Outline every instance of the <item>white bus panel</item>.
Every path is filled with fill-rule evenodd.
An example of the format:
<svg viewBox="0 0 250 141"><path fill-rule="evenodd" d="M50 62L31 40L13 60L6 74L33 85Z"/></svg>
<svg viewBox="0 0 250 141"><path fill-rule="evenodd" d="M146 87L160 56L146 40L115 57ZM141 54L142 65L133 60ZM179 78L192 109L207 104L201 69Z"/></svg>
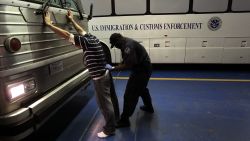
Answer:
<svg viewBox="0 0 250 141"><path fill-rule="evenodd" d="M90 32L101 38L108 40L110 35L115 32L118 32L128 37L143 40L143 44L148 51L153 63L233 63L231 64L240 63L247 63L249 62L246 56L241 53L237 48L232 51L232 48L228 49L228 47L237 47L236 43L240 46L244 45L248 47L250 35L250 13L211 13L209 14L183 14L163 15L125 16L103 17L96 17L90 22L89 27ZM245 47L243 53L248 52L249 48ZM114 62L119 62L118 57L114 57L116 58ZM237 55L240 59L235 59ZM228 40L233 39L232 42Z"/></svg>
<svg viewBox="0 0 250 141"><path fill-rule="evenodd" d="M156 39L150 39L150 49L149 53L152 63L184 63L185 53L186 38L158 38Z"/></svg>

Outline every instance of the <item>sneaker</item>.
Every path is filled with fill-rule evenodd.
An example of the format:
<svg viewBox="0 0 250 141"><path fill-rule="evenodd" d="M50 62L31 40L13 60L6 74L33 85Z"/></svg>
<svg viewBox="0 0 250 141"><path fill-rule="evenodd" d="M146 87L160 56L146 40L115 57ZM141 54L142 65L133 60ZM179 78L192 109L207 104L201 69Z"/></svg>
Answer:
<svg viewBox="0 0 250 141"><path fill-rule="evenodd" d="M140 109L146 112L150 113L154 113L154 111L153 107L145 106L146 105L142 106L141 105Z"/></svg>
<svg viewBox="0 0 250 141"><path fill-rule="evenodd" d="M130 125L130 121L128 120L119 120L117 123L116 128L118 128L129 127Z"/></svg>
<svg viewBox="0 0 250 141"><path fill-rule="evenodd" d="M106 138L110 136L114 135L114 133L108 134L107 134L102 131L98 133L97 132L97 136L100 138Z"/></svg>

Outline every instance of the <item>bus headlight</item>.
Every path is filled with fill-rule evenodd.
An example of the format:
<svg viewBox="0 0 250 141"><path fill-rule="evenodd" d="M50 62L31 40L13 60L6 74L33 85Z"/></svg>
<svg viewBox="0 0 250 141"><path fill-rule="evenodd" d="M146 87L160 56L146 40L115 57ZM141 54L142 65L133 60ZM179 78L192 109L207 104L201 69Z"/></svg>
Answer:
<svg viewBox="0 0 250 141"><path fill-rule="evenodd" d="M34 79L33 78L31 79L27 79L20 82L10 83L7 85L7 96L10 101L13 101L23 97L36 91L36 83Z"/></svg>
<svg viewBox="0 0 250 141"><path fill-rule="evenodd" d="M24 85L25 84L20 84L15 86L9 87L9 98L12 99L13 99L22 95L25 94Z"/></svg>

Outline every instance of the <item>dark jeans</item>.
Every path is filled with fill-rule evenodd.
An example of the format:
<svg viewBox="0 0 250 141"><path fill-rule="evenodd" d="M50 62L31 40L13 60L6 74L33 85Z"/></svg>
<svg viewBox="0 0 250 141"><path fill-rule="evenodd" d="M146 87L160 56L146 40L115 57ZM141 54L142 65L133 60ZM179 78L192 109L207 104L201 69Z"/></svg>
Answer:
<svg viewBox="0 0 250 141"><path fill-rule="evenodd" d="M132 73L131 73L128 81L127 84L124 96L124 99L123 112L121 116L121 120L127 120L133 113L135 109L139 99L139 97L141 97L145 106L152 106L152 102L150 94L148 89L147 86L149 80L152 72L151 69L146 69L143 71L132 71Z"/></svg>
<svg viewBox="0 0 250 141"><path fill-rule="evenodd" d="M110 78L109 71L108 73L104 73L106 74L101 78L97 80L93 80L96 94L97 103L101 112L103 115L105 120L105 124L103 128L104 128L104 132L108 134L111 133L113 133L115 130L115 118L113 105L111 100L110 87Z"/></svg>

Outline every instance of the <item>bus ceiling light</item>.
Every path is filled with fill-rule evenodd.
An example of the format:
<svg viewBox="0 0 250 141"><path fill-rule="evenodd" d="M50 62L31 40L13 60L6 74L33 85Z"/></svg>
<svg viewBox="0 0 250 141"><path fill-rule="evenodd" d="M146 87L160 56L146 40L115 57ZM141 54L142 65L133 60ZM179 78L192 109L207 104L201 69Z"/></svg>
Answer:
<svg viewBox="0 0 250 141"><path fill-rule="evenodd" d="M20 98L25 96L26 95L31 94L31 93L36 91L36 83L34 79L28 79L20 82L12 83L8 85L7 86L7 94L8 94L7 96L10 101L13 101Z"/></svg>
<svg viewBox="0 0 250 141"><path fill-rule="evenodd" d="M6 49L10 52L13 53L18 51L21 47L21 43L19 39L14 37L9 37L11 38L6 39L4 44Z"/></svg>

